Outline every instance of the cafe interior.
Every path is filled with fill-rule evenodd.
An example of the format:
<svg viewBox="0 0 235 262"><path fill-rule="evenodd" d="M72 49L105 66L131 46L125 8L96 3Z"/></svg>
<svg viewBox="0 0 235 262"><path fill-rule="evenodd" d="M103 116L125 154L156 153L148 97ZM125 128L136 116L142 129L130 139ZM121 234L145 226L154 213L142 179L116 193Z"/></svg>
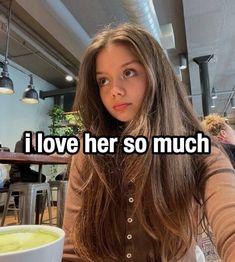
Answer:
<svg viewBox="0 0 235 262"><path fill-rule="evenodd" d="M226 118L231 126L235 125L235 79L234 75L235 67L234 31L235 17L235 0L120 0L86 0L0 0L0 152L0 212L1 226L23 223L27 224L46 223L62 226L64 202L66 195L68 168L70 159L70 155L25 155L21 153L14 153L16 143L21 137L24 130L41 131L46 135L75 135L82 131L82 121L79 117L79 113L73 111L73 104L80 61L85 50L92 37L106 25L127 22L139 24L148 30L159 41L178 77L184 84L187 91L188 97L199 117L203 118L210 113L217 113ZM23 185L14 188L4 188L4 184L9 177L10 165L18 163L27 163L41 174L45 174L47 183L43 187L38 183L32 183L27 200L31 208L25 211L25 203L16 208L13 191L19 192L23 195L26 189ZM43 192L47 195L44 215L39 218L34 212L37 192ZM62 174L62 180L56 182L55 178L58 174Z"/></svg>

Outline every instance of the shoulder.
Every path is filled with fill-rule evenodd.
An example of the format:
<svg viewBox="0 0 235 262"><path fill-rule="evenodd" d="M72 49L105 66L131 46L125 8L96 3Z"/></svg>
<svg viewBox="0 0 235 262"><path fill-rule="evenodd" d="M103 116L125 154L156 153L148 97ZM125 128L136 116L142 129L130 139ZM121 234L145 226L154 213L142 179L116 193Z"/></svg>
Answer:
<svg viewBox="0 0 235 262"><path fill-rule="evenodd" d="M210 164L214 163L214 162L218 164L218 163L222 164L223 161L225 161L226 165L229 161L230 163L229 158L226 151L222 145L212 145L210 154L208 154L205 158L205 162L209 162Z"/></svg>
<svg viewBox="0 0 235 262"><path fill-rule="evenodd" d="M203 159L204 163L204 165L202 177L202 184L203 184L208 180L215 177L223 178L225 177L220 175L224 174L227 176L234 175L235 172L231 162L228 156L225 151L221 148L216 146L212 146L211 149L211 153L208 155Z"/></svg>
<svg viewBox="0 0 235 262"><path fill-rule="evenodd" d="M230 160L224 149L219 145L212 145L211 149L211 153L199 158L199 162L197 163L198 171L197 173L200 174L198 178L198 184L199 188L203 189L208 180L213 177L223 174L233 174L234 176L234 170Z"/></svg>

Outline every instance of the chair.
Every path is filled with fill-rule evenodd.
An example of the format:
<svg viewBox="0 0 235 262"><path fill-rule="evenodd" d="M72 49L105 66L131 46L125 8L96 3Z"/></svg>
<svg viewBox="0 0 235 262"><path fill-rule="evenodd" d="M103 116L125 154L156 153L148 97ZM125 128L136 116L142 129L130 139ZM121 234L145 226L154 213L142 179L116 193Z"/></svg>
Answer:
<svg viewBox="0 0 235 262"><path fill-rule="evenodd" d="M52 191L55 187L57 191L57 225L58 227L62 227L64 214L65 200L66 196L67 188L68 181L49 181L49 184Z"/></svg>
<svg viewBox="0 0 235 262"><path fill-rule="evenodd" d="M8 193L8 188L4 187L0 187L0 194L4 193Z"/></svg>
<svg viewBox="0 0 235 262"><path fill-rule="evenodd" d="M15 204L14 199L12 200L14 201L10 200L9 202L9 206L13 206L12 207L8 207L8 210L14 211L15 216L15 220L17 218L19 223L20 219L19 212L19 208L17 208ZM6 187L0 187L0 195L6 193L4 194L8 194L8 188Z"/></svg>
<svg viewBox="0 0 235 262"><path fill-rule="evenodd" d="M31 183L17 182L19 183L15 183L11 184L8 190L8 193L6 202L4 206L3 217L2 216L1 226L3 226L5 221L6 216L9 208L9 204L10 198L13 192L19 192L20 201L19 204L19 209L20 207L22 213L21 218L21 224L34 224L34 220L36 201L37 194L42 192L47 194L46 195L47 205L48 209L49 217L50 224L52 224L51 202L50 197L50 187L48 183Z"/></svg>

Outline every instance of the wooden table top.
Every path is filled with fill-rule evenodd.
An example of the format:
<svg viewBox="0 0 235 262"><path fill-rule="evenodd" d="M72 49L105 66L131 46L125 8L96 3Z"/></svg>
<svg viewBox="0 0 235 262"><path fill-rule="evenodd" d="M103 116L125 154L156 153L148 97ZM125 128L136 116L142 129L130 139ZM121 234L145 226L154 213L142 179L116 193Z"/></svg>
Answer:
<svg viewBox="0 0 235 262"><path fill-rule="evenodd" d="M70 159L70 156L61 155L57 155L53 154L54 155L36 154L26 154L22 153L4 152L0 152L0 163L5 164L26 164L24 163L33 164L43 165L58 164L68 164Z"/></svg>

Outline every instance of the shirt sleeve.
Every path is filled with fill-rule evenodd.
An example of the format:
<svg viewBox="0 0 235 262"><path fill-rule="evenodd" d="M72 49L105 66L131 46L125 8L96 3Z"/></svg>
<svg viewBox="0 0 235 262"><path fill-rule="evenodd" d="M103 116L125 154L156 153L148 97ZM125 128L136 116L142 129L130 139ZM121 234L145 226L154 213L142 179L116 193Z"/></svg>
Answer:
<svg viewBox="0 0 235 262"><path fill-rule="evenodd" d="M208 178L205 185L204 198L205 196L205 205L206 215L209 223L215 236L217 249L219 255L224 262L235 262L235 173L233 168L228 158L219 150L214 148L210 157L217 160L210 163L212 164L208 166L207 174Z"/></svg>
<svg viewBox="0 0 235 262"><path fill-rule="evenodd" d="M68 188L66 196L65 211L64 215L63 228L65 232L65 239L63 256L62 261L65 262L82 262L75 253L74 250L72 234L74 229L75 221L81 206L81 197L80 190L79 190L81 186L80 174L79 173L81 169L82 162L81 153L77 155L72 157L71 167L70 170L69 177Z"/></svg>

